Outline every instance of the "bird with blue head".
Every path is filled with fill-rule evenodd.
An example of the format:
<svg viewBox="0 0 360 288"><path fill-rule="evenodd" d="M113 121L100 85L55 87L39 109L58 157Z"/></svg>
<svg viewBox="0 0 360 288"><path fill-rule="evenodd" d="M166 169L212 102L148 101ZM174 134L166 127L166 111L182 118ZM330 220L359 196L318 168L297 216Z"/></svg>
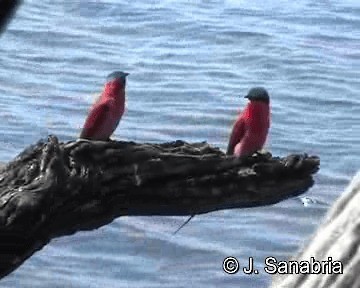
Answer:
<svg viewBox="0 0 360 288"><path fill-rule="evenodd" d="M81 139L108 141L120 122L125 110L125 96L126 78L130 74L122 71L115 71L107 76L105 85L102 93L98 99L91 108L87 117L80 135Z"/></svg>
<svg viewBox="0 0 360 288"><path fill-rule="evenodd" d="M234 124L230 137L227 152L228 155L233 155L237 157L251 155L257 151L262 149L266 141L270 124L270 98L268 93L264 87L255 87L250 89L248 94L244 97L250 100L242 113L238 117Z"/></svg>

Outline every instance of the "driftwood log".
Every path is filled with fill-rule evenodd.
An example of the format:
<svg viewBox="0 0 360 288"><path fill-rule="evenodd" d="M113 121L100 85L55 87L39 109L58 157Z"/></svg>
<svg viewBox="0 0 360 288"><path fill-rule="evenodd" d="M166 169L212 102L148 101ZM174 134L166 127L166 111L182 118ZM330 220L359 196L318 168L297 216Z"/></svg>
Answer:
<svg viewBox="0 0 360 288"><path fill-rule="evenodd" d="M159 144L137 144L133 142L119 142L83 141L60 143L56 137L50 135L47 141L41 141L25 150L0 170L0 276L4 276L20 265L25 260L55 237L72 234L80 230L92 230L110 222L115 218L122 215L194 215L222 209L248 207L273 204L289 197L301 194L313 185L312 174L319 170L319 158L314 156L300 155L291 155L285 158L272 157L270 153L259 154L239 159L226 155L217 148L209 146L206 142L190 144L182 141Z"/></svg>
<svg viewBox="0 0 360 288"><path fill-rule="evenodd" d="M4 31L7 25L11 19L14 15L20 3L21 5L22 1L23 0L0 0L0 34Z"/></svg>
<svg viewBox="0 0 360 288"><path fill-rule="evenodd" d="M322 224L304 249L295 257L290 259L298 262L303 261L309 261L311 257L318 261L323 261L327 262L331 256L332 264L339 260L342 264L342 273L330 273L310 274L302 274L278 275L274 277L272 287L277 288L287 287L306 288L360 288L360 188L360 173L359 171L345 192L335 203ZM334 268L331 272L337 272Z"/></svg>

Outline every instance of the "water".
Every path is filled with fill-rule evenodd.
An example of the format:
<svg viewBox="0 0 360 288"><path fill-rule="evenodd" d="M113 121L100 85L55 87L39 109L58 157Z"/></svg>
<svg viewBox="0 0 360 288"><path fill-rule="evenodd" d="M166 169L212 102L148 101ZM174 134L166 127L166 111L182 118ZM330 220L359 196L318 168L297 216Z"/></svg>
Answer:
<svg viewBox="0 0 360 288"><path fill-rule="evenodd" d="M294 198L269 207L220 211L196 217L174 237L172 233L187 217L123 217L98 230L56 239L34 255L12 274L1 280L0 287L248 287L267 287L271 277L261 270L265 257L274 256L281 260L287 259L308 240L324 214L359 168L360 128L360 85L358 80L360 67L360 4L356 0L313 1L249 1L245 0L203 1L44 1L25 1L7 31L0 39L0 146L0 160L9 161L25 147L52 133L65 142L77 137L89 107L102 87L105 76L114 69L128 71L127 111L114 136L119 139L152 142L160 142L178 139L208 142L225 149L230 128L238 110L247 102L241 97L254 85L266 86L272 98L272 126L267 148L277 155L299 152L320 155L321 169L316 177L316 185L302 198ZM250 255L261 272L257 275L226 275L222 270L222 261L227 256L236 256L244 265Z"/></svg>

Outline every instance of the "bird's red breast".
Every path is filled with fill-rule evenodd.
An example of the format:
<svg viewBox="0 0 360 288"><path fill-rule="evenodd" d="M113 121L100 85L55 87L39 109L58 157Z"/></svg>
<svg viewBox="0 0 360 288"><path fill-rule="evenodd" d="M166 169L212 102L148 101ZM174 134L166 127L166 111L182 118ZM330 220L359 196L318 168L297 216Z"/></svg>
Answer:
<svg viewBox="0 0 360 288"><path fill-rule="evenodd" d="M93 105L86 120L82 131L80 135L80 138L95 140L108 140L111 135L115 130L124 112L125 108L125 88L123 84L116 80L108 82L105 86L104 90L97 102Z"/></svg>
<svg viewBox="0 0 360 288"><path fill-rule="evenodd" d="M248 103L248 104L242 113L240 114L235 123L231 134L228 147L227 154L233 154L237 156L249 155L261 149L265 143L270 125L270 108L268 103L257 101L253 101Z"/></svg>

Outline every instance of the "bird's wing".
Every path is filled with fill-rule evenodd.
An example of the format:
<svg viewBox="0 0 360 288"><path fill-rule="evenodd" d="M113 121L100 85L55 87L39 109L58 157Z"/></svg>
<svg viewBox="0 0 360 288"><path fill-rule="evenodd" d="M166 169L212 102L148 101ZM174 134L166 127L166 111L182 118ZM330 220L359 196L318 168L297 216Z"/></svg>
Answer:
<svg viewBox="0 0 360 288"><path fill-rule="evenodd" d="M108 103L101 103L103 104L95 105L93 108L90 112L86 120L82 131L80 135L80 138L90 138L94 136L98 130L106 120L110 111L110 108Z"/></svg>
<svg viewBox="0 0 360 288"><path fill-rule="evenodd" d="M232 155L234 151L234 149L237 143L239 143L243 137L245 133L245 124L244 119L240 117L235 123L232 130L230 137L228 146L226 154L228 155Z"/></svg>

